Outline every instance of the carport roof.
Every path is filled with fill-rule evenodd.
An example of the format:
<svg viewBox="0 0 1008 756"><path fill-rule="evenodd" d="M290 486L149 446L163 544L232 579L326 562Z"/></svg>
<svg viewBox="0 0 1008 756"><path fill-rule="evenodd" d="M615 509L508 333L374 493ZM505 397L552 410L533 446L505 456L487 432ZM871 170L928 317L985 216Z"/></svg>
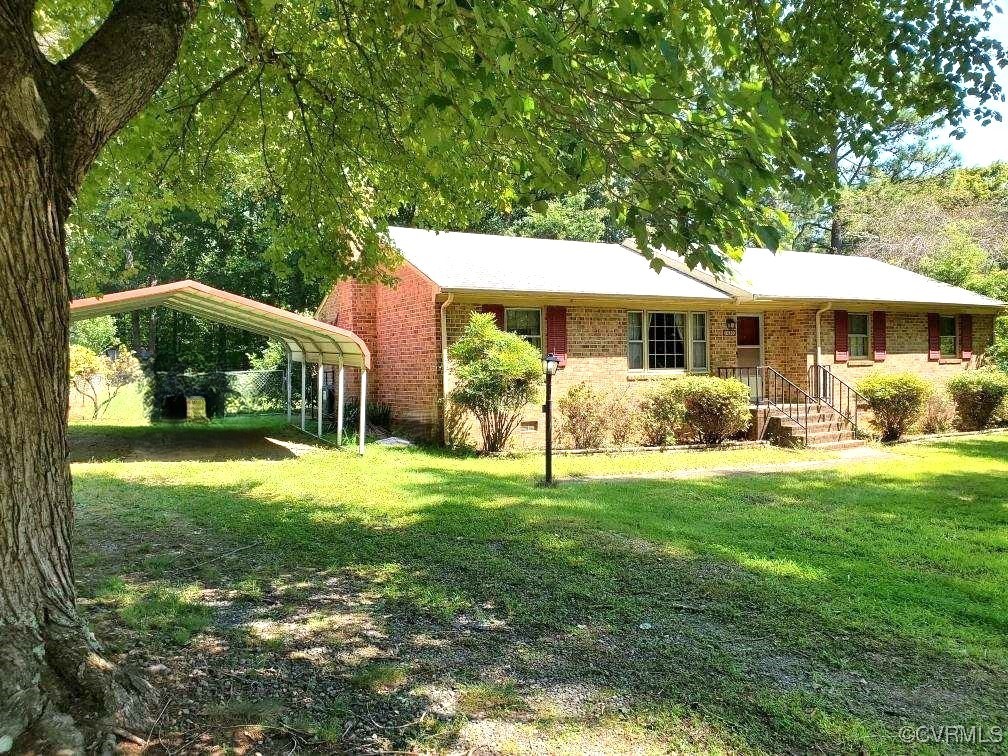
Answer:
<svg viewBox="0 0 1008 756"><path fill-rule="evenodd" d="M354 333L314 319L190 280L176 282L72 301L70 307L71 321L122 313L157 306L163 306L283 341L296 361L336 364L366 369L370 368L370 353L363 341Z"/></svg>

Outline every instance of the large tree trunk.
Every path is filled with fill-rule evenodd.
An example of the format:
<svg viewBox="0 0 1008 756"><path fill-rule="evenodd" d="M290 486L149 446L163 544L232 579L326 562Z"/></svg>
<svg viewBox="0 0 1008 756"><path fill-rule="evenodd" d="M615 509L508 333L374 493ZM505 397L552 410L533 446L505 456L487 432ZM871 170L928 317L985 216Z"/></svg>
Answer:
<svg viewBox="0 0 1008 756"><path fill-rule="evenodd" d="M64 226L74 195L102 145L138 111L172 68L183 31L196 9L190 0L120 0L92 38L68 59L55 66L39 50L32 26L33 1L0 0L0 396L4 397L0 417L0 752L71 753L112 748L112 735L147 718L151 686L103 659L97 642L77 612L70 548L73 509L67 442L69 288Z"/></svg>
<svg viewBox="0 0 1008 756"><path fill-rule="evenodd" d="M23 83L2 93L0 123L14 125L0 130L0 271L0 384L5 401L0 417L0 521L4 530L0 543L0 720L0 752L11 749L53 752L57 747L80 751L85 744L77 721L107 730L134 720L144 710L136 691L143 689L100 657L98 644L77 614L70 548L73 509L67 452L68 342L69 292L60 192L49 138L35 139L32 130L39 113L32 85Z"/></svg>

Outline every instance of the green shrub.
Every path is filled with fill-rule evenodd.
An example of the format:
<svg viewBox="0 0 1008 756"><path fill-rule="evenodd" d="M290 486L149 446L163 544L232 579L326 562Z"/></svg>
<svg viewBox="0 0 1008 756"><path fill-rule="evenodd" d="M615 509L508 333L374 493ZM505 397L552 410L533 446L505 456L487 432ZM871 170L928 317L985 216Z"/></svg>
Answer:
<svg viewBox="0 0 1008 756"><path fill-rule="evenodd" d="M679 441L694 441L709 444L718 444L747 430L751 422L750 399L750 390L747 385L735 379L724 379L711 376L687 376L673 381L671 389L684 411L681 425L675 433Z"/></svg>
<svg viewBox="0 0 1008 756"><path fill-rule="evenodd" d="M593 389L588 383L582 382L570 388L556 403L560 422L558 432L561 443L573 449L599 449L605 445L609 433L610 401L606 395Z"/></svg>
<svg viewBox="0 0 1008 756"><path fill-rule="evenodd" d="M642 442L647 446L662 446L674 442L676 430L680 427L685 416L685 408L680 397L675 390L675 379L663 379L644 394L640 404Z"/></svg>
<svg viewBox="0 0 1008 756"><path fill-rule="evenodd" d="M993 341L984 354L985 358L995 367L1004 372L1008 372L1008 316L1001 315L994 320L993 333Z"/></svg>
<svg viewBox="0 0 1008 756"><path fill-rule="evenodd" d="M368 400L365 405L366 409L366 422L369 428L377 427L387 431L391 428L392 418L391 406L385 402ZM356 433L359 429L360 403L358 398L346 397L344 404L343 426L344 434L345 443L351 434ZM332 408L326 411L331 415L336 415L335 400Z"/></svg>
<svg viewBox="0 0 1008 756"><path fill-rule="evenodd" d="M950 380L946 387L955 405L959 426L966 430L978 430L989 426L996 412L1008 396L1008 375L997 370L986 369L961 373Z"/></svg>
<svg viewBox="0 0 1008 756"><path fill-rule="evenodd" d="M634 398L626 394L614 396L609 404L609 412L608 423L612 442L615 447L622 447L635 445L641 442L641 414L639 402Z"/></svg>
<svg viewBox="0 0 1008 756"><path fill-rule="evenodd" d="M920 417L919 426L922 433L928 434L945 433L952 429L955 416L954 408L949 398L941 392L933 392L928 396Z"/></svg>
<svg viewBox="0 0 1008 756"><path fill-rule="evenodd" d="M872 373L858 383L857 389L865 398L874 415L875 423L881 434L883 441L896 441L906 433L918 420L932 391L929 383L915 374L909 373L898 373L894 374Z"/></svg>
<svg viewBox="0 0 1008 756"><path fill-rule="evenodd" d="M496 326L493 316L489 314L473 313L469 323L459 339L450 347L449 354L453 364L456 383L449 399L474 414L479 422L485 452L496 452L502 449L519 423L524 407L539 396L539 388L543 380L540 352L520 336L500 331Z"/></svg>

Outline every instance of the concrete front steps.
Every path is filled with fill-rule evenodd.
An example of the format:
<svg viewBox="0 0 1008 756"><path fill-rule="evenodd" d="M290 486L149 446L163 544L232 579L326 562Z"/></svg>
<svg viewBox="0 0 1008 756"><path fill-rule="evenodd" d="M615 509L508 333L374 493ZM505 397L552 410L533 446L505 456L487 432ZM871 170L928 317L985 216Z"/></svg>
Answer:
<svg viewBox="0 0 1008 756"><path fill-rule="evenodd" d="M856 437L855 431L849 422L829 406L824 404L810 409L808 415L808 447L829 450L840 450L863 446L864 442ZM757 410L757 427L763 427L762 437L776 444L784 446L806 446L805 431L801 424L793 420L781 409L774 407ZM804 424L805 418L804 407L794 409L794 413Z"/></svg>

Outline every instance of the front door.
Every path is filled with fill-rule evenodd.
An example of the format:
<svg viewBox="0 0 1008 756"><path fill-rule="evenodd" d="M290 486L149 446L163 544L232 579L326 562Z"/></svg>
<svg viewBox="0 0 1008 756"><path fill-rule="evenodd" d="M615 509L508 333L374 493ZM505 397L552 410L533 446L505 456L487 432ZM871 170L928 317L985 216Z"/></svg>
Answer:
<svg viewBox="0 0 1008 756"><path fill-rule="evenodd" d="M751 395L755 399L761 394L761 371L755 369L763 364L762 329L762 316L737 316L737 348L736 365L741 368L739 378L750 386Z"/></svg>

